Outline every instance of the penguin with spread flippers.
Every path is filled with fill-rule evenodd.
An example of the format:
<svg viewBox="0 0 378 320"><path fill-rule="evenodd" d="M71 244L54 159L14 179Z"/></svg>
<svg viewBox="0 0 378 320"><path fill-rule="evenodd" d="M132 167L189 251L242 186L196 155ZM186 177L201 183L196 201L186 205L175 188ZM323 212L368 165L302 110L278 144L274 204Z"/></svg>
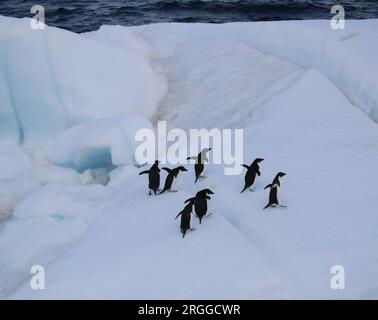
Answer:
<svg viewBox="0 0 378 320"><path fill-rule="evenodd" d="M191 220L191 215L194 202L192 199L176 217L175 220L181 215L180 229L182 234L182 238L184 238L186 234L187 230L193 231L196 229L190 227L192 226L190 224Z"/></svg>
<svg viewBox="0 0 378 320"><path fill-rule="evenodd" d="M156 196L156 192L159 191L160 181L160 170L158 166L160 162L161 161L156 160L149 170L146 170L139 173L139 175L146 174L148 173L149 181L149 195L151 195L153 191Z"/></svg>
<svg viewBox="0 0 378 320"><path fill-rule="evenodd" d="M247 188L248 190L249 187L250 191L254 191L255 187L256 179L256 177L261 175L260 169L259 167L259 163L263 161L265 159L260 158L256 158L252 163L250 166L244 164L240 165L244 167L248 170L247 171L245 175L245 184L243 190L240 192L243 193Z"/></svg>
<svg viewBox="0 0 378 320"><path fill-rule="evenodd" d="M272 183L267 185L264 189L270 188L269 198L269 202L268 203L264 208L265 209L269 207L274 207L278 206L283 207L287 207L280 204L280 195L282 188L282 182L283 178L286 174L287 173L279 172L274 179Z"/></svg>
<svg viewBox="0 0 378 320"><path fill-rule="evenodd" d="M173 169L170 169L165 167L161 168L169 173L168 174L166 178L163 190L158 194L160 194L164 193L166 191L176 192L178 191L174 189L181 172L184 172L188 170L185 167L181 166L178 167Z"/></svg>
<svg viewBox="0 0 378 320"><path fill-rule="evenodd" d="M194 159L192 160L196 160L195 167L194 165L195 171L195 184L199 178L206 178L206 176L204 176L205 165L208 161L207 154L210 150L211 152L211 148L205 148L196 156L188 157L187 160Z"/></svg>
<svg viewBox="0 0 378 320"><path fill-rule="evenodd" d="M200 224L201 224L202 218L207 214L208 208L207 200L209 200L212 198L208 195L211 194L215 194L209 189L204 189L198 192L197 192L196 196L192 198L186 200L185 203L189 202L194 201L194 205L196 214L199 219Z"/></svg>

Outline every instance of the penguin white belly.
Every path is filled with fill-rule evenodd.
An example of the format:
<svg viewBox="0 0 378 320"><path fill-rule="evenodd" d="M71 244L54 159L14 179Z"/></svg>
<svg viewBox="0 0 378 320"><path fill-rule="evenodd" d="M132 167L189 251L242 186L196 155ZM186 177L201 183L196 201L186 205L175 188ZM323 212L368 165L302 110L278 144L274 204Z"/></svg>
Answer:
<svg viewBox="0 0 378 320"><path fill-rule="evenodd" d="M173 178L171 188L171 190L175 190L175 186L176 188L177 181L180 175L180 171L175 178L174 176Z"/></svg>
<svg viewBox="0 0 378 320"><path fill-rule="evenodd" d="M203 165L203 169L201 173L199 174L204 177L205 177L205 172L207 164L205 162Z"/></svg>
<svg viewBox="0 0 378 320"><path fill-rule="evenodd" d="M280 186L277 186L277 199L279 204L281 204L282 191L283 187L283 183L281 178L279 178L280 182Z"/></svg>

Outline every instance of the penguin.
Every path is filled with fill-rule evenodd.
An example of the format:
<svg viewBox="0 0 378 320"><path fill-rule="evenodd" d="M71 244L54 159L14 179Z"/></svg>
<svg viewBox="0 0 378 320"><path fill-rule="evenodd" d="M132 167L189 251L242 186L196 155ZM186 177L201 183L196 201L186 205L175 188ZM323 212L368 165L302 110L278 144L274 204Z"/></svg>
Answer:
<svg viewBox="0 0 378 320"><path fill-rule="evenodd" d="M153 191L156 196L156 192L159 191L160 181L160 170L158 166L160 162L161 161L156 160L149 170L146 170L139 173L139 175L146 174L148 173L149 177L149 195L153 194L152 193Z"/></svg>
<svg viewBox="0 0 378 320"><path fill-rule="evenodd" d="M250 191L254 191L255 187L256 178L256 174L258 176L262 175L259 169L259 163L265 160L261 158L256 158L252 163L250 166L243 164L241 166L245 167L247 170L245 177L245 184L243 190L240 192L243 193L246 189L250 188Z"/></svg>
<svg viewBox="0 0 378 320"><path fill-rule="evenodd" d="M182 234L182 238L184 238L187 231L188 230L192 231L196 230L193 228L192 229L190 224L191 220L191 217L192 209L194 202L192 199L176 217L175 220L181 215L180 229Z"/></svg>
<svg viewBox="0 0 378 320"><path fill-rule="evenodd" d="M204 189L196 193L195 197L187 199L185 203L189 202L194 201L194 205L196 214L199 219L200 225L202 220L202 219L207 213L208 208L207 204L207 200L209 200L212 198L207 194L215 194L209 189Z"/></svg>
<svg viewBox="0 0 378 320"><path fill-rule="evenodd" d="M195 171L195 184L199 178L205 178L207 177L203 175L205 167L205 165L208 161L207 154L210 150L211 152L211 148L204 148L196 157L192 156L193 157L189 157L185 160L189 160L191 159L196 160L195 167L194 165Z"/></svg>
<svg viewBox="0 0 378 320"><path fill-rule="evenodd" d="M158 194L161 194L165 192L165 191L178 192L174 188L176 184L181 172L188 171L185 167L181 166L178 167L173 169L170 169L165 167L161 168L169 173L168 174L166 178L163 190Z"/></svg>
<svg viewBox="0 0 378 320"><path fill-rule="evenodd" d="M279 172L274 179L272 183L267 185L264 189L270 188L269 198L269 202L268 203L264 208L265 209L269 207L274 207L278 206L282 207L286 207L287 206L280 205L280 194L282 186L282 180L286 173L280 172Z"/></svg>

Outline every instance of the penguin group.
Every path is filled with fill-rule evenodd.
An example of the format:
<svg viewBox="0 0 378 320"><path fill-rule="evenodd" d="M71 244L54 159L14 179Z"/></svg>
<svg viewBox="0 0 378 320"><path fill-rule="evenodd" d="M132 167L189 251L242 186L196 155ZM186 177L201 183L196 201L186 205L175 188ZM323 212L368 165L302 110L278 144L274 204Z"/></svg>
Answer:
<svg viewBox="0 0 378 320"><path fill-rule="evenodd" d="M183 203L187 203L183 210L177 215L175 219L177 219L181 214L180 229L182 234L182 238L184 238L186 233L188 230L193 231L196 229L191 228L191 216L193 209L194 205L196 215L199 219L200 225L203 218L207 213L208 209L207 200L209 200L212 198L208 194L215 194L209 189L204 189L198 192L197 192L196 196L188 199ZM209 216L212 214L210 213L207 215Z"/></svg>
<svg viewBox="0 0 378 320"><path fill-rule="evenodd" d="M200 224L205 216L209 216L212 214L208 212L208 205L207 201L211 199L210 195L215 193L207 188L197 192L195 196L184 201L185 206L182 211L177 214L176 219L181 216L180 227L183 239L189 229L191 231L195 230L191 226L191 215L193 211L193 207ZM178 192L175 188L178 179L181 173L188 171L185 167L181 166L172 169L164 167L161 169L168 173L162 190L160 191L160 170L159 165L160 161L156 160L149 170L142 171L138 175L148 174L148 181L149 195L159 195L166 192ZM283 177L287 174L280 171L276 175L271 183L266 186L264 190L269 189L269 195L268 204L263 208L264 210L270 207L287 207L281 204L280 196L282 189ZM248 188L252 193L256 188L256 181L257 177L261 176L260 168L259 164L265 159L257 157L250 165L242 164L241 166L247 169L244 179L244 186L240 193L244 193ZM207 155L211 148L205 148L196 156L188 157L187 160L191 159L195 160L194 170L195 174L195 184L201 178L207 178L204 174L205 169L205 165L208 161Z"/></svg>

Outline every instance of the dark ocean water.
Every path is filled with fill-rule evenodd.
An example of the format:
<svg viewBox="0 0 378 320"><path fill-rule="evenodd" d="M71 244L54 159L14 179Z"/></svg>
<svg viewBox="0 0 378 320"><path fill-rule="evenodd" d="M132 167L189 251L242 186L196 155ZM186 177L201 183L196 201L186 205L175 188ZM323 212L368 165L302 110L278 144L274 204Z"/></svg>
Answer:
<svg viewBox="0 0 378 320"><path fill-rule="evenodd" d="M77 32L84 32L98 29L102 24L136 25L161 22L199 22L220 23L240 21L255 21L305 19L327 19L331 18L330 9L334 4L343 4L346 14L346 19L365 19L378 18L378 0L345 0L341 1L323 0L318 1L304 0L274 0L270 1L264 0L170 0L165 1L157 0L84 0L74 1L52 0L36 0L32 1L20 0L0 0L0 15L19 17L31 17L30 8L35 4L40 4L45 7L46 23L55 26Z"/></svg>

